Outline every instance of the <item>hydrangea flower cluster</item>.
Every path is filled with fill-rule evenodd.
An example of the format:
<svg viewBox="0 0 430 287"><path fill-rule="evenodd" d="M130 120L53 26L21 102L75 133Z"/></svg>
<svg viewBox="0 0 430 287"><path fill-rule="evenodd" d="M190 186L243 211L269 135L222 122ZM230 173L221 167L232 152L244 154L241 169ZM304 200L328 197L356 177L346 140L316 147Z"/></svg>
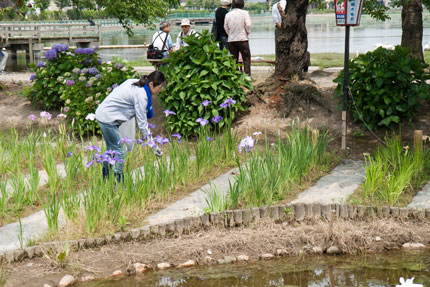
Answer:
<svg viewBox="0 0 430 287"><path fill-rule="evenodd" d="M89 75L90 74L95 75L99 73L98 69L94 67L90 68L88 70Z"/></svg>
<svg viewBox="0 0 430 287"><path fill-rule="evenodd" d="M57 56L57 51L53 49L48 50L45 54L45 58L48 60L54 60Z"/></svg>
<svg viewBox="0 0 430 287"><path fill-rule="evenodd" d="M76 53L74 54L81 54L90 55L95 53L95 49L90 47L91 48L76 48L74 52Z"/></svg>
<svg viewBox="0 0 430 287"><path fill-rule="evenodd" d="M62 52L66 52L69 51L70 48L69 47L67 44L55 44L50 48L56 51L58 53Z"/></svg>

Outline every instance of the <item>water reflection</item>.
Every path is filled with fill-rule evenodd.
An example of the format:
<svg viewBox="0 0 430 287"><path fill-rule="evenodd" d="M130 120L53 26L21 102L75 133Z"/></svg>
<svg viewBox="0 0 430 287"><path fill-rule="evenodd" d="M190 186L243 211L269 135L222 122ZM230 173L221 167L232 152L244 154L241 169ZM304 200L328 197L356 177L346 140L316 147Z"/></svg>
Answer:
<svg viewBox="0 0 430 287"><path fill-rule="evenodd" d="M79 285L81 287L133 287L151 286L168 287L191 286L195 287L236 286L358 286L393 286L399 283L399 277L411 278L415 277L415 283L420 283L426 286L430 286L430 251L422 253L395 253L363 256L317 257L300 260L294 259L258 263L250 265L235 265L224 267L220 266L187 270L177 270L161 272L155 272L146 277L128 278L124 280L95 282Z"/></svg>

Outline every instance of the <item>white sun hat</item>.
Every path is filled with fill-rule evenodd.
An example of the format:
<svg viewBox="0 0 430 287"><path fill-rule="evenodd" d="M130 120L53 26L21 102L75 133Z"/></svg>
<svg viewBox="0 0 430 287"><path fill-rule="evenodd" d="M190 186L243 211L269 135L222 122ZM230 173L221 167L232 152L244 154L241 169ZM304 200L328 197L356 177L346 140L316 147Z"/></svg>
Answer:
<svg viewBox="0 0 430 287"><path fill-rule="evenodd" d="M231 0L221 0L221 5L224 6L230 5L232 2Z"/></svg>
<svg viewBox="0 0 430 287"><path fill-rule="evenodd" d="M181 26L190 26L190 24L191 24L189 19L183 18L185 19L182 19L180 27Z"/></svg>

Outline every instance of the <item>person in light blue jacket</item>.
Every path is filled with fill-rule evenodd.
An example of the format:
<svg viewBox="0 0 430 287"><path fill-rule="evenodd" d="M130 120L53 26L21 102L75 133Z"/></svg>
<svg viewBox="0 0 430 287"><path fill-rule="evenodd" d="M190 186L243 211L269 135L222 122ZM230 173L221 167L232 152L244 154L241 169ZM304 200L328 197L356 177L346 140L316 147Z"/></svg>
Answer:
<svg viewBox="0 0 430 287"><path fill-rule="evenodd" d="M150 140L151 136L148 126L147 119L152 118L154 114L152 106L152 96L158 95L165 85L166 81L165 76L160 71L155 71L147 76L145 75L138 79L128 79L112 91L98 107L95 114L106 144L106 149L115 152L115 157L120 160L112 167L119 182L123 180L123 161L125 154L121 141L121 136L119 130L119 126L123 123L135 117L139 128L143 134L143 138ZM103 162L103 177L109 176L109 167L107 162ZM154 152L157 156L162 156L162 152L157 146L153 146Z"/></svg>

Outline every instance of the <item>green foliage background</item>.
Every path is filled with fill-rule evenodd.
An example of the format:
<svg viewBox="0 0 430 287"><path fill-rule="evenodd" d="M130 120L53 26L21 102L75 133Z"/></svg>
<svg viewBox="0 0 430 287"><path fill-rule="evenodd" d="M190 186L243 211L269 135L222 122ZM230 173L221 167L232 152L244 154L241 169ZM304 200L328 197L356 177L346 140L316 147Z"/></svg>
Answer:
<svg viewBox="0 0 430 287"><path fill-rule="evenodd" d="M168 128L171 132L179 132L185 135L191 135L197 132L200 126L195 120L201 117L210 121L212 117L221 116L225 119L234 119L236 111L244 109L243 105L246 101L245 89L252 89L251 78L244 73L238 70L239 66L226 50L220 50L214 42L211 35L207 30L202 33L185 38L185 42L190 46L182 48L176 52L171 52L168 61L169 65L161 68L167 77L168 83L166 87L159 96L160 100L166 109L173 111L177 115L171 115L167 118ZM219 105L229 98L234 99L237 103L229 109L224 109ZM213 102L205 108L201 103L206 100ZM221 122L221 126L225 123Z"/></svg>
<svg viewBox="0 0 430 287"><path fill-rule="evenodd" d="M425 81L430 79L430 75L424 70L428 65L410 57L408 49L397 45L394 50L388 50L381 47L374 51L363 54L351 61L349 71L349 88L355 104L351 103L349 107L355 120L361 120L361 115L366 123L373 129L380 126L388 127L393 123L399 123L401 119L406 119L410 121L414 119L419 105L418 98L429 98L429 86ZM334 81L338 85L335 91L335 97L342 98L344 73L342 70L340 74Z"/></svg>

